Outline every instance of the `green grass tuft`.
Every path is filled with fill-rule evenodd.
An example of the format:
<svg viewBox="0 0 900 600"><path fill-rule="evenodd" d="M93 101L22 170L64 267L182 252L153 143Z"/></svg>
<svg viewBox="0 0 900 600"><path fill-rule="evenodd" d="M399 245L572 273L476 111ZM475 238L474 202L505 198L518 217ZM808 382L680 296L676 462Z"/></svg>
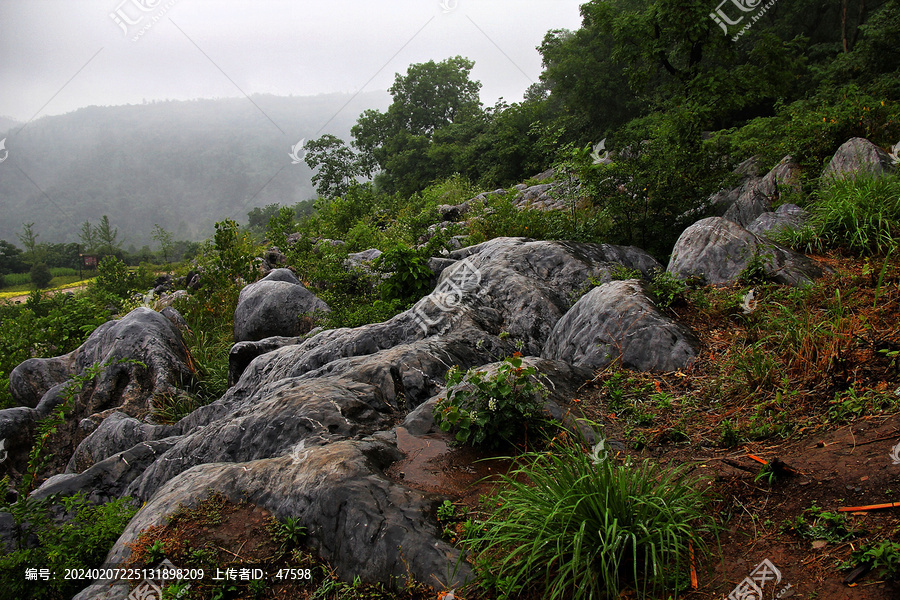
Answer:
<svg viewBox="0 0 900 600"><path fill-rule="evenodd" d="M621 589L634 588L640 596L665 591L674 595L687 583L692 551L698 559L710 553L704 537L717 531L714 519L704 512L707 501L700 480L686 476L684 469L664 467L648 462L619 464L597 447L591 455L576 443L553 444L553 452L527 454L523 458L524 465L503 478L504 489L498 499L498 508L484 524L480 533L466 542L493 566L486 579L504 597L545 586L543 597L551 599L617 598Z"/></svg>

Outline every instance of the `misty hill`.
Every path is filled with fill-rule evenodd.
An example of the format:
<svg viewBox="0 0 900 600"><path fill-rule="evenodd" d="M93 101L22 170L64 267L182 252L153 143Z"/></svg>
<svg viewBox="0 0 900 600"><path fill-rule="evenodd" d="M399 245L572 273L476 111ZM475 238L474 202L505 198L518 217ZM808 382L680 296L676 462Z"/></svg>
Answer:
<svg viewBox="0 0 900 600"><path fill-rule="evenodd" d="M350 94L331 94L307 97L252 96L252 101L245 98L163 102L111 107L87 107L64 115L44 117L24 126L8 120L14 129L0 131L0 140L5 136L9 158L0 165L0 239L14 241L23 224L33 222L41 242L77 242L80 224L89 219L94 225L106 213L126 245L152 244L153 224L159 224L180 239L199 240L209 236L215 221L228 217L244 222L249 209L273 203L288 205L316 196L310 181L312 172L304 163L292 164L290 149L303 138L311 139L328 132L349 140L349 131L361 112L369 108L385 109L391 99L385 92L369 92L352 99Z"/></svg>
<svg viewBox="0 0 900 600"><path fill-rule="evenodd" d="M5 132L15 127L19 127L23 124L9 117L4 116L0 116L0 132ZM0 139L4 139L1 136Z"/></svg>

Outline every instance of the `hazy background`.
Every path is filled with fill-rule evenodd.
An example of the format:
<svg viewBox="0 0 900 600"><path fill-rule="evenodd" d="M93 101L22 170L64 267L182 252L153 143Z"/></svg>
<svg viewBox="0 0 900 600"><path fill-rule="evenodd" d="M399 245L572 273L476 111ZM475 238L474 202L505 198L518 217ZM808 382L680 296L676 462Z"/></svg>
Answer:
<svg viewBox="0 0 900 600"><path fill-rule="evenodd" d="M266 0L256 1L210 0L3 0L0 4L0 115L24 122L36 115L61 114L83 106L140 103L146 100L236 97L245 94L306 95L388 89L396 72L404 72L409 64L462 55L477 62L472 76L483 83L482 98L487 105L502 97L511 102L521 99L523 91L540 76L540 57L535 48L549 29L579 27L578 0L351 0ZM128 36L110 15L118 13L117 18L141 22L127 27ZM136 42L132 38L153 23Z"/></svg>
<svg viewBox="0 0 900 600"><path fill-rule="evenodd" d="M481 81L484 105L518 101L542 71L538 47L549 29L579 27L579 0L393 0L385 3L356 0L303 1L165 0L1 0L0 5L0 141L4 139L0 165L0 238L14 242L24 223L34 222L41 242L77 242L80 225L87 220L96 224L104 213L121 231L125 247L149 244L154 223L171 231L180 239L200 240L211 234L213 222L229 217L246 223L247 211L273 203L288 205L315 197L306 164L293 164L288 152L297 142L330 133L349 141L350 128L365 108L385 109L391 101L386 89L412 64L462 55L475 61L472 78Z"/></svg>

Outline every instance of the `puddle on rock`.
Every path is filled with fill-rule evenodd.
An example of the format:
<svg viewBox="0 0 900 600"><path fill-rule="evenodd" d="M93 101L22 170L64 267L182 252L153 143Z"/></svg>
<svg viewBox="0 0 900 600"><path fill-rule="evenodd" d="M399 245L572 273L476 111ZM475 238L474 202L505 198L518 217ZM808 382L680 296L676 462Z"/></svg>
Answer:
<svg viewBox="0 0 900 600"><path fill-rule="evenodd" d="M413 436L403 427L396 427L397 447L404 454L404 458L390 466L386 473L391 479L414 489L451 496L458 499L469 498L475 500L490 487L491 483L483 480L488 477L507 472L510 465L509 460L491 459L489 453L466 446L450 446L451 436L442 434L432 434L421 436Z"/></svg>

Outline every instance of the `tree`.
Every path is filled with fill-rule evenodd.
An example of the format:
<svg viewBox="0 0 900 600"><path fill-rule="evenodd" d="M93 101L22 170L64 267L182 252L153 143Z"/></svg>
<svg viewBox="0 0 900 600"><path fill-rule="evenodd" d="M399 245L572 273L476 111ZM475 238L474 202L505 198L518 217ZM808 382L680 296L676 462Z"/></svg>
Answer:
<svg viewBox="0 0 900 600"><path fill-rule="evenodd" d="M155 224L154 227L153 239L158 242L165 261L167 264L169 262L169 258L174 244L172 234L157 224Z"/></svg>
<svg viewBox="0 0 900 600"><path fill-rule="evenodd" d="M264 206L265 208L255 207L250 211L248 213L248 228L255 231L264 231L271 218L279 213L280 205L275 203Z"/></svg>
<svg viewBox="0 0 900 600"><path fill-rule="evenodd" d="M98 250L102 253L108 255L113 255L120 251L120 242L117 242L118 232L117 228L113 229L107 215L103 215L99 224L96 229L98 245Z"/></svg>
<svg viewBox="0 0 900 600"><path fill-rule="evenodd" d="M0 240L0 275L24 272L27 268L22 259L23 251L13 244L4 240Z"/></svg>
<svg viewBox="0 0 900 600"><path fill-rule="evenodd" d="M359 177L367 177L371 175L371 165L364 159L364 155L356 153L346 145L344 141L330 134L326 134L316 140L308 141L305 145L306 153L304 160L311 169L318 169L311 179L319 196L325 198L333 198L342 196L346 194L351 184Z"/></svg>
<svg viewBox="0 0 900 600"><path fill-rule="evenodd" d="M17 235L18 238L25 247L29 255L28 259L31 265L33 266L40 262L39 257L37 239L38 235L34 231L34 222L31 223L23 224L23 232Z"/></svg>
<svg viewBox="0 0 900 600"><path fill-rule="evenodd" d="M35 287L37 289L43 289L48 287L53 278L48 266L42 262L38 262L33 265L30 271L31 282Z"/></svg>
<svg viewBox="0 0 900 600"><path fill-rule="evenodd" d="M397 191L408 194L424 188L436 178L452 174L454 165L434 160L426 154L437 131L452 124L459 124L481 116L481 105L478 95L481 84L470 79L474 61L458 56L438 63L432 62L410 65L406 75L396 74L394 83L390 89L393 101L386 112L366 110L352 129L353 145L362 155L363 165L382 170L377 180L387 192Z"/></svg>
<svg viewBox="0 0 900 600"><path fill-rule="evenodd" d="M92 226L90 222L86 220L81 226L81 230L79 234L79 238L86 254L95 254L97 249L98 240L97 235L97 230Z"/></svg>

